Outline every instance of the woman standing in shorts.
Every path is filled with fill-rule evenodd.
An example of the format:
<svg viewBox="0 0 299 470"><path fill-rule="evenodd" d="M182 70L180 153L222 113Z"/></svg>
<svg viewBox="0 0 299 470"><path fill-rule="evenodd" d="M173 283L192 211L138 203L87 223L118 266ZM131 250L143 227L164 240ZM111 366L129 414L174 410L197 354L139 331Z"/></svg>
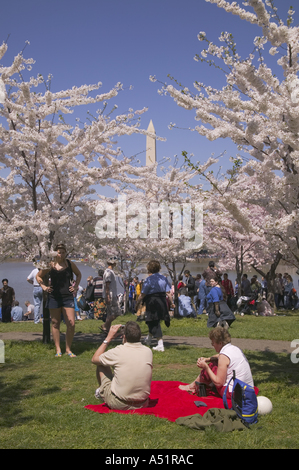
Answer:
<svg viewBox="0 0 299 470"><path fill-rule="evenodd" d="M49 269L40 270L36 277L43 290L48 293L47 309L49 308L52 324L52 334L56 350L56 357L62 357L60 345L60 331L61 315L62 313L66 323L67 330L66 333L66 354L70 357L77 357L71 352L71 347L75 330L74 292L76 294L81 278L81 273L75 264L66 258L66 249L65 245L61 243L56 246L55 250L57 253L55 260L51 264ZM49 286L45 286L43 278L48 274L50 281ZM77 278L73 286L73 272Z"/></svg>

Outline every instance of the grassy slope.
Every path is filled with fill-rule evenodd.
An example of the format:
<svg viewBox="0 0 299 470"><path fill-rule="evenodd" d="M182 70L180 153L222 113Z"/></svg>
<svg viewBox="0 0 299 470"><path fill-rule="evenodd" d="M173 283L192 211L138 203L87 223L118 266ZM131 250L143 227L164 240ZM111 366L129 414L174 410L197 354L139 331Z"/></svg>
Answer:
<svg viewBox="0 0 299 470"><path fill-rule="evenodd" d="M299 411L299 364L293 364L287 354L246 351L256 384L260 389L260 394L269 397L273 404L273 412L269 415L261 417L258 424L249 431L220 434L211 430L204 432L194 431L163 419L149 416L133 416L113 414L101 415L84 409L84 405L97 402L93 396L96 386L95 369L90 360L97 346L91 343L75 343L73 349L78 355L75 360L64 356L59 359L55 358L53 345L44 345L39 342L22 342L6 341L5 346L5 364L0 364L0 448L90 448L113 449L178 449L225 448L298 448L297 418ZM200 355L210 354L210 351L186 346L170 346L163 354L154 352L153 380L179 380L185 382L191 381L197 374L196 360ZM298 336L298 317L292 316L268 318L238 317L231 331L232 337L243 337L291 340ZM164 333L171 335L207 335L206 320L174 320L170 329L164 328ZM28 324L0 325L0 332L16 329L32 331L41 331L41 325ZM99 321L85 321L76 324L76 330L87 333L98 332ZM142 323L142 331L146 333L146 325ZM134 317L125 316L123 322Z"/></svg>

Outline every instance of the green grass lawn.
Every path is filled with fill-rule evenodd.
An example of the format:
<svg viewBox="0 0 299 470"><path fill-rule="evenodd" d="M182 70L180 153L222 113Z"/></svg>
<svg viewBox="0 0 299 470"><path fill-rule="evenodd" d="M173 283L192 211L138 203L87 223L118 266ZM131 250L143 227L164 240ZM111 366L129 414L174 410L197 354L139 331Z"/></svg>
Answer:
<svg viewBox="0 0 299 470"><path fill-rule="evenodd" d="M293 364L287 354L245 351L251 366L255 384L260 388L260 394L269 397L273 404L273 413L260 417L258 424L245 431L224 434L209 430L202 433L153 416L125 415L115 414L101 415L85 409L84 405L99 403L93 396L96 387L95 368L91 363L91 358L97 347L97 343L74 342L73 350L78 356L74 359L66 357L56 358L53 344L45 345L38 341L29 342L5 341L5 363L0 365L0 445L1 449L26 448L40 449L45 448L149 449L163 449L276 448L299 448L299 434L297 430L297 417L299 413L299 364ZM199 356L210 354L211 350L179 345L171 345L162 353L154 352L153 380L178 380L189 383L199 373L195 362ZM232 337L261 338L291 341L299 336L298 317L292 313L285 316L269 318L255 317L238 317L231 330ZM206 320L183 319L173 320L170 329L163 327L164 335L207 336ZM42 331L42 325L23 324L0 324L0 333L13 330L28 331ZM94 321L76 322L76 332L97 333L100 322ZM129 315L121 318L123 323L135 317ZM142 332L146 334L146 325L141 322Z"/></svg>

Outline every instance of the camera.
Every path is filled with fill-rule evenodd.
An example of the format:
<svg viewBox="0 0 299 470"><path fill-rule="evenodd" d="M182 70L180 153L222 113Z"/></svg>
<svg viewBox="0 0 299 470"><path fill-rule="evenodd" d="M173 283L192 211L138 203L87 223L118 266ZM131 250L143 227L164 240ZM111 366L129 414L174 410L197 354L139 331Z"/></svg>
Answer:
<svg viewBox="0 0 299 470"><path fill-rule="evenodd" d="M124 333L124 331L125 325L121 325L121 326L118 331L122 336Z"/></svg>

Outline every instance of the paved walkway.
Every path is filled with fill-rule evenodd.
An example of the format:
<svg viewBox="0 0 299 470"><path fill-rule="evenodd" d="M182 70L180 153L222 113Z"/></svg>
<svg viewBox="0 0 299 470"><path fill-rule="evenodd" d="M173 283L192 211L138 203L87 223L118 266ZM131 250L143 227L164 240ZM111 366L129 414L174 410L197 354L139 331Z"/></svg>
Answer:
<svg viewBox="0 0 299 470"><path fill-rule="evenodd" d="M291 342L284 341L264 340L247 339L239 338L233 338L232 343L244 350L259 351L265 351L279 353L286 353L290 354L294 349L291 346ZM165 346L174 344L179 345L185 345L203 348L207 348L211 349L211 343L208 337L183 337L163 336L163 339ZM0 340L33 341L37 340L42 341L42 333L16 332L10 332L6 333L0 333ZM86 342L90 342L99 344L104 338L101 334L91 334L76 333L73 341ZM61 338L65 338L63 334Z"/></svg>

